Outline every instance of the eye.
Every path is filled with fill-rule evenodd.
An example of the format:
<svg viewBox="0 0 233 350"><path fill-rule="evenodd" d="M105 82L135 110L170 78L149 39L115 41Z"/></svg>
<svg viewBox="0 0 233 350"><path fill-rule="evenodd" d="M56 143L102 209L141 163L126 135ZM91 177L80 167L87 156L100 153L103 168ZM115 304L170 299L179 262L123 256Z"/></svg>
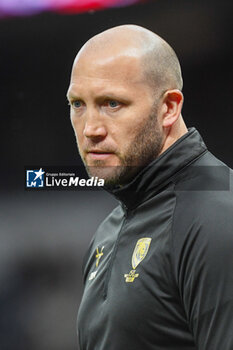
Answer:
<svg viewBox="0 0 233 350"><path fill-rule="evenodd" d="M114 108L118 107L120 104L118 101L113 100L109 100L108 103L109 107Z"/></svg>
<svg viewBox="0 0 233 350"><path fill-rule="evenodd" d="M119 106L119 102L112 100L113 101L109 101L109 106L112 108L118 107Z"/></svg>
<svg viewBox="0 0 233 350"><path fill-rule="evenodd" d="M81 107L83 103L79 100L76 100L72 102L71 104L74 108L78 108L77 109Z"/></svg>

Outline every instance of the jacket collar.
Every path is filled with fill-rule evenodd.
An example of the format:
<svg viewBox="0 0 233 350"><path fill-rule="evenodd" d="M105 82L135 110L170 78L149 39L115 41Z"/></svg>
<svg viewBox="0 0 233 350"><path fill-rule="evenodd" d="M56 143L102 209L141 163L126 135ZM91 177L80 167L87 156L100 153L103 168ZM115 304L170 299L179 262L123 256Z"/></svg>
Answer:
<svg viewBox="0 0 233 350"><path fill-rule="evenodd" d="M116 187L108 191L112 194L119 200L120 200L127 209L133 209L146 200L152 197L168 184L176 174L186 166L191 163L207 150L206 146L203 141L198 131L194 128L190 128L186 134L179 139L156 159L140 171L132 181L123 187Z"/></svg>

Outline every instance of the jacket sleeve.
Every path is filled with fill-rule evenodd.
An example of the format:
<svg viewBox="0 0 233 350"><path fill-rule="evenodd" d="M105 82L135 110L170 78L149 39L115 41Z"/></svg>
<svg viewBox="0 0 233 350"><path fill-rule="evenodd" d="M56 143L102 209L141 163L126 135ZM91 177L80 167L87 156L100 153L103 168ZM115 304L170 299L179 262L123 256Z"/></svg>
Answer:
<svg viewBox="0 0 233 350"><path fill-rule="evenodd" d="M226 192L226 195L211 193L198 195L197 193L187 195L181 194L177 196L177 206L175 210L174 217L172 242L173 247L174 271L182 303L190 329L192 333L198 350L233 350L233 210L232 193Z"/></svg>

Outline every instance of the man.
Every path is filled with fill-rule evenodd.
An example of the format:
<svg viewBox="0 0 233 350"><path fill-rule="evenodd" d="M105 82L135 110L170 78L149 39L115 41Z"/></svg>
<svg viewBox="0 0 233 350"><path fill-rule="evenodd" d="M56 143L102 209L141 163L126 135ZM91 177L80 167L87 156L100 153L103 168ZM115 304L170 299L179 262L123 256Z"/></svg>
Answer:
<svg viewBox="0 0 233 350"><path fill-rule="evenodd" d="M76 136L80 154L90 176L97 176L105 180L106 188L121 202L100 226L94 237L84 260L84 273L85 289L78 316L80 350L145 350L166 349L233 350L233 197L229 187L233 172L209 152L196 129L187 129L181 114L183 99L181 69L177 58L171 47L160 37L144 28L132 25L125 25L110 29L90 39L79 52L74 62L68 96L71 108L71 120Z"/></svg>

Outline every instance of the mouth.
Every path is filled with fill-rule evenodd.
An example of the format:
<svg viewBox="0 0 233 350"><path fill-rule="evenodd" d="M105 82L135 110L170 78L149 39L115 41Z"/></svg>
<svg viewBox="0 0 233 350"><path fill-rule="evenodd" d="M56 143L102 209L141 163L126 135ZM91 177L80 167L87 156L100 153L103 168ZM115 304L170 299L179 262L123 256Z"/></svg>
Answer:
<svg viewBox="0 0 233 350"><path fill-rule="evenodd" d="M96 151L92 150L94 151L88 151L87 154L88 157L95 160L104 160L110 157L115 153L111 152L97 151Z"/></svg>

